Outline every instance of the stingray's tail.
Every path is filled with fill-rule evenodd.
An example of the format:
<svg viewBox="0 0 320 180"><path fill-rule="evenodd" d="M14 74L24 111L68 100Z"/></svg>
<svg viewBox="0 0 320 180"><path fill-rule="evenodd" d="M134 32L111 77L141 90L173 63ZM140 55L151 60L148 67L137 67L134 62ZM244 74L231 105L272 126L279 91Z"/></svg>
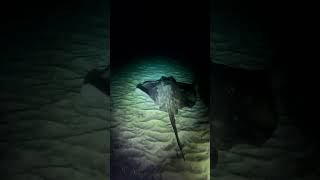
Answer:
<svg viewBox="0 0 320 180"><path fill-rule="evenodd" d="M174 113L172 111L168 111L169 116L171 124L173 128L176 138L177 142L183 158L185 162L185 159L184 154L182 150L182 146L180 142L176 126Z"/></svg>

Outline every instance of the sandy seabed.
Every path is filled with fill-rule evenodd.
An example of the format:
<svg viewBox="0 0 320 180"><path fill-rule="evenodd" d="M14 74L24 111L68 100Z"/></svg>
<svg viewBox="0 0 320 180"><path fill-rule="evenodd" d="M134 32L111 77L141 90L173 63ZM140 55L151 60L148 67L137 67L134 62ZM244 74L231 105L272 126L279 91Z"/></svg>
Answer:
<svg viewBox="0 0 320 180"><path fill-rule="evenodd" d="M198 98L196 104L191 108L184 108L180 110L176 116L176 124L179 136L182 143L186 161L181 157L172 127L167 113L159 110L159 108L147 94L136 88L136 85L147 80L156 80L161 78L161 76L173 76L178 82L192 83L192 73L185 67L180 64L174 62L163 58L141 60L134 64L129 65L116 72L112 72L111 88L112 130L111 128L112 156L111 166L118 167L114 173L121 174L137 179L181 179L204 180L210 178L210 128L207 122L207 113L208 109L202 101Z"/></svg>

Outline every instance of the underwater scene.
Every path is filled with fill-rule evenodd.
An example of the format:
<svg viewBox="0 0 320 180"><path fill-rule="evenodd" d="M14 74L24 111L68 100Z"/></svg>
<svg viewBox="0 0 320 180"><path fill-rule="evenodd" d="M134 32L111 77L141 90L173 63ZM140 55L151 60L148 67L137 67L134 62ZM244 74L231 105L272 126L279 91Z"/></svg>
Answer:
<svg viewBox="0 0 320 180"><path fill-rule="evenodd" d="M159 105L146 93L136 87L139 83L152 80L158 80L162 77L168 77L172 76L178 82L184 83L192 85L193 79L192 71L180 63L168 58L162 57L149 58L141 59L133 64L129 64L118 70L112 71L111 82L111 112L112 116L111 125L111 179L118 179L149 179L209 179L210 171L210 129L208 121L208 107L203 103L199 97L195 94L193 107L184 107L177 109L178 113L174 115L177 132L183 148L180 150L168 113L159 109Z"/></svg>

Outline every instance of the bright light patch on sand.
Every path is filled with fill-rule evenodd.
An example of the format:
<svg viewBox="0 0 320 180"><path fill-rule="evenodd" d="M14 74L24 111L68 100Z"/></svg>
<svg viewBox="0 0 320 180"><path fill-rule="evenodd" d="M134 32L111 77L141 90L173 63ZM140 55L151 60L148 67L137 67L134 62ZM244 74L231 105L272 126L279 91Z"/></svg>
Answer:
<svg viewBox="0 0 320 180"><path fill-rule="evenodd" d="M176 155L180 153L169 118L168 113L159 110L159 108L148 95L136 88L136 85L147 80L156 80L161 78L161 76L173 76L178 82L192 83L193 79L192 71L186 67L171 59L160 57L149 59L143 59L127 66L116 72L112 72L111 87L112 109L113 122L112 123L112 141L121 144L121 147L112 147L118 156L134 162L135 166L134 171L137 175L145 178L166 179L188 179L197 180L210 179L210 131L209 124L202 124L197 122L207 121L207 107L199 98L193 107L180 109L176 117L176 124L181 143L184 145L183 150L185 154L186 162L181 157Z"/></svg>

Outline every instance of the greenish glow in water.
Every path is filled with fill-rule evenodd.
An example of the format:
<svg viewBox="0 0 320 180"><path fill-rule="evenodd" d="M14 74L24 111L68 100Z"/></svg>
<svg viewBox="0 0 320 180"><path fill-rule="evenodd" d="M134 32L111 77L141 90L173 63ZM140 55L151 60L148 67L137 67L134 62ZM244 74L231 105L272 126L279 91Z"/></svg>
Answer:
<svg viewBox="0 0 320 180"><path fill-rule="evenodd" d="M133 79L138 79L142 82L148 80L153 80L160 79L162 75L163 76L173 76L178 82L192 83L193 78L193 74L191 70L191 69L186 66L181 62L180 61L165 57L152 57L148 58L140 59L132 63L128 64L123 68L120 70L131 74ZM117 73L113 74L113 71L112 74L113 75L117 76Z"/></svg>

